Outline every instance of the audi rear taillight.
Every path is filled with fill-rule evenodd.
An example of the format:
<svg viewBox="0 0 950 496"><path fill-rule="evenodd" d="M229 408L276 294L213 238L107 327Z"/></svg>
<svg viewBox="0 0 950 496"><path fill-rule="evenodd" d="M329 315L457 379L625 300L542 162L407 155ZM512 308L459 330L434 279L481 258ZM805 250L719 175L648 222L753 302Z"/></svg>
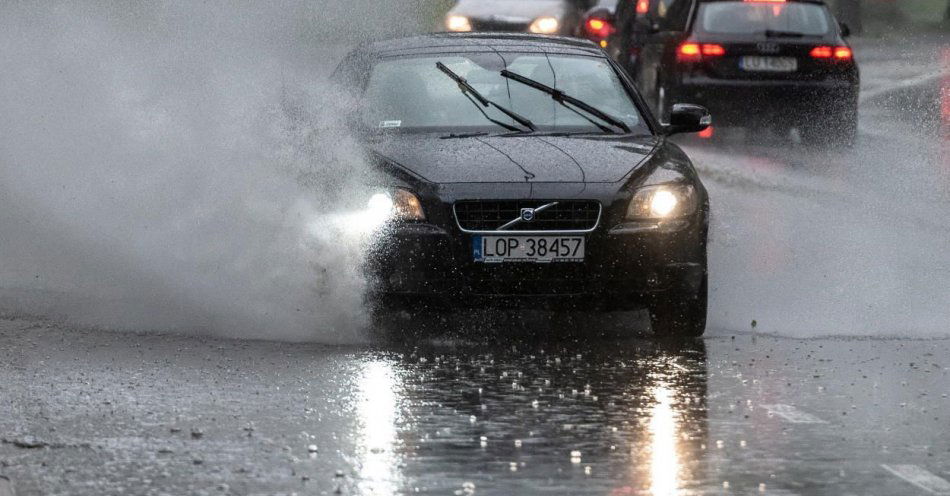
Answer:
<svg viewBox="0 0 950 496"><path fill-rule="evenodd" d="M716 44L703 44L701 47L701 51L704 56L721 56L725 55L725 50L723 46Z"/></svg>
<svg viewBox="0 0 950 496"><path fill-rule="evenodd" d="M834 53L834 58L840 60L850 60L853 56L853 51L848 47L844 46L840 46L835 48Z"/></svg>
<svg viewBox="0 0 950 496"><path fill-rule="evenodd" d="M716 57L725 55L726 51L722 45L714 44L704 44L688 42L680 45L677 51L677 60L681 62L696 62L702 60L703 56L710 57Z"/></svg>
<svg viewBox="0 0 950 496"><path fill-rule="evenodd" d="M829 46L818 46L813 48L810 53L811 57L818 59L830 59L842 61L852 60L853 56L853 52L848 46L839 46L835 47Z"/></svg>

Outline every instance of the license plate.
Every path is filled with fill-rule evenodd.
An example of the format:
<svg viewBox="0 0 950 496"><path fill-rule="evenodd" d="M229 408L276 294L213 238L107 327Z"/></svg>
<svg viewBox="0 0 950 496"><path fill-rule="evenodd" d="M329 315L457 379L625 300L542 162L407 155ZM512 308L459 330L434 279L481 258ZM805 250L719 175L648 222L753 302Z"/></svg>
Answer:
<svg viewBox="0 0 950 496"><path fill-rule="evenodd" d="M581 236L473 236L473 255L476 262L491 263L518 262L541 263L562 262L582 262L585 255L585 238Z"/></svg>
<svg viewBox="0 0 950 496"><path fill-rule="evenodd" d="M740 57L740 68L746 71L759 72L793 72L797 70L797 66L798 60L793 57L774 57L752 56Z"/></svg>

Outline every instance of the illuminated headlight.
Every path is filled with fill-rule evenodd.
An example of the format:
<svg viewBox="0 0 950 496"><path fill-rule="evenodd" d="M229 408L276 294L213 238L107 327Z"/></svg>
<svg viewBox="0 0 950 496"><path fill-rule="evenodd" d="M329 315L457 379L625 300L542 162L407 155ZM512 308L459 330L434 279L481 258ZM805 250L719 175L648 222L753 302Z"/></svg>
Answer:
<svg viewBox="0 0 950 496"><path fill-rule="evenodd" d="M421 221L425 220L424 212L420 201L418 197L408 190L398 188L389 193L378 193L373 195L369 200L367 206L368 212L375 218L387 220L414 221Z"/></svg>
<svg viewBox="0 0 950 496"><path fill-rule="evenodd" d="M690 185L668 184L640 188L635 192L627 210L626 216L627 220L658 220L682 217L694 213L697 208L697 199L694 188Z"/></svg>
<svg viewBox="0 0 950 496"><path fill-rule="evenodd" d="M460 32L467 32L472 30L472 28L469 20L467 17L456 15L451 15L446 18L446 27L449 31Z"/></svg>
<svg viewBox="0 0 950 496"><path fill-rule="evenodd" d="M552 34L557 32L559 28L559 21L553 17L539 17L529 26L529 31L533 33L544 34Z"/></svg>

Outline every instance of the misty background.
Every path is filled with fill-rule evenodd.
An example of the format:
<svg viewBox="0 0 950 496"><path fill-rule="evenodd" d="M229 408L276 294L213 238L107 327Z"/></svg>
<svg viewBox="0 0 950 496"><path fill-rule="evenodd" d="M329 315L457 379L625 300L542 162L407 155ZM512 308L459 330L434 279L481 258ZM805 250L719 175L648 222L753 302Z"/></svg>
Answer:
<svg viewBox="0 0 950 496"><path fill-rule="evenodd" d="M325 81L342 51L365 40L421 30L412 1L289 1L273 2L156 2L134 3L80 2L3 2L0 11L0 213L0 296L6 312L36 314L109 328L213 332L226 335L284 339L353 340L364 319L360 298L361 281L353 260L356 241L332 230L343 228L333 218L341 197L357 195L369 172L352 141L331 122L342 101Z"/></svg>

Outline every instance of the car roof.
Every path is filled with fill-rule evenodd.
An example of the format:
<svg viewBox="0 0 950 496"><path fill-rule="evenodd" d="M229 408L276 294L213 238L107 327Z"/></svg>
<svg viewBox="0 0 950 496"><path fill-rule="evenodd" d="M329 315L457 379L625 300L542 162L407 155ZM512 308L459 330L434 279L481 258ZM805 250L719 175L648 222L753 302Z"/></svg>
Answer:
<svg viewBox="0 0 950 496"><path fill-rule="evenodd" d="M439 52L489 50L569 53L604 56L603 51L591 41L565 37L516 33L489 33L470 32L466 33L435 33L373 42L361 47L360 52L383 57Z"/></svg>

